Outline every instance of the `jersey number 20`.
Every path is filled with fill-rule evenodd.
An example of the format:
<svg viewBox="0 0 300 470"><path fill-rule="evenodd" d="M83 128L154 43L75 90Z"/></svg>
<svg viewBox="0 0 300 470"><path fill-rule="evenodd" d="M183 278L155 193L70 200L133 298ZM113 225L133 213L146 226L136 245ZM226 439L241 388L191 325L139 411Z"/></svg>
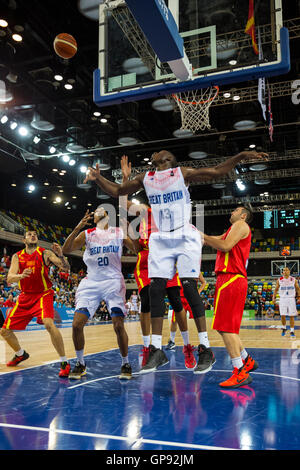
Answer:
<svg viewBox="0 0 300 470"><path fill-rule="evenodd" d="M96 260L98 261L98 266L102 267L103 266L107 266L109 265L109 261L108 257L100 257Z"/></svg>

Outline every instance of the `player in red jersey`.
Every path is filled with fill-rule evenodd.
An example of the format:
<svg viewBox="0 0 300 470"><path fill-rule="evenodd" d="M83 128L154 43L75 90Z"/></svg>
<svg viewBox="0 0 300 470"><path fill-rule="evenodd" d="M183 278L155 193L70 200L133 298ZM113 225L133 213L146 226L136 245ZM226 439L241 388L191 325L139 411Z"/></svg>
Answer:
<svg viewBox="0 0 300 470"><path fill-rule="evenodd" d="M38 246L38 237L36 231L29 228L24 235L24 240L25 248L13 255L11 264L7 278L7 283L18 283L21 292L15 305L7 316L0 333L2 337L15 352L14 358L6 364L9 366L17 366L20 362L29 358L29 354L22 349L16 336L13 330L24 330L30 321L35 317L44 324L46 329L50 335L52 343L58 354L61 362L60 377L68 377L70 366L65 355L64 343L61 334L55 325L53 320L54 316L52 283L48 275L48 267L51 262L60 269L64 270L69 270L69 264L62 254L62 249L58 244L54 243L51 250L47 250Z"/></svg>
<svg viewBox="0 0 300 470"><path fill-rule="evenodd" d="M233 375L228 379L219 385L224 388L236 388L251 383L252 379L249 373L257 368L258 364L251 357L244 348L239 337L239 333L247 292L248 285L247 278L247 267L251 244L251 230L248 224L252 219L252 212L250 207L246 206L240 206L233 211L230 218L231 226L226 233L220 236L212 236L204 235L204 243L218 250L216 259L215 270L217 278L216 283L214 303L214 315L212 328L218 331L221 335L232 362L233 368Z"/></svg>

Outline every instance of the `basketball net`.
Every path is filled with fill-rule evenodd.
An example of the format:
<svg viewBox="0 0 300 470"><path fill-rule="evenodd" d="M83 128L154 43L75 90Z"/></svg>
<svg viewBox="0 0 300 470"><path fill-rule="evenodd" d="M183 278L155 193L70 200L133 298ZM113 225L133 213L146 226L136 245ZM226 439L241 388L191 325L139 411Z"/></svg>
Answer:
<svg viewBox="0 0 300 470"><path fill-rule="evenodd" d="M209 109L212 103L218 97L219 89L218 85L206 89L194 90L190 90L174 94L168 96L169 100L174 103L181 113L182 124L181 129L185 130L189 130L193 132L200 130L210 129L209 113Z"/></svg>

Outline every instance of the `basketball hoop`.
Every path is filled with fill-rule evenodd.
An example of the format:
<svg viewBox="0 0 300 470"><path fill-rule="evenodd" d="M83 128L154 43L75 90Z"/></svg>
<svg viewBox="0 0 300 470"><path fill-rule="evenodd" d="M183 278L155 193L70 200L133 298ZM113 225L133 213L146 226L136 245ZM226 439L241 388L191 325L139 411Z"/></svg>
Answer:
<svg viewBox="0 0 300 470"><path fill-rule="evenodd" d="M174 102L179 109L181 115L182 125L180 129L189 130L193 132L200 130L210 129L209 114L209 109L212 103L218 96L219 90L219 86L214 86L206 89L190 90L171 95L167 98Z"/></svg>

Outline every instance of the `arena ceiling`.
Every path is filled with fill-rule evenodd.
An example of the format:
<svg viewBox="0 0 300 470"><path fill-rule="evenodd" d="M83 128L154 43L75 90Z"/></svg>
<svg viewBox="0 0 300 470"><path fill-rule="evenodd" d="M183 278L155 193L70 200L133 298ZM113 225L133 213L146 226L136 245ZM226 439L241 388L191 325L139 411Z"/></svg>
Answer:
<svg viewBox="0 0 300 470"><path fill-rule="evenodd" d="M243 198L248 198L259 212L266 206L298 207L300 203L299 179L300 173L300 106L297 102L298 96L293 86L298 87L300 50L299 44L300 30L299 2L285 2L283 13L285 24L290 28L291 71L286 75L270 79L274 131L272 143L257 98L257 81L234 85L243 98L238 102L220 102L210 108L211 129L189 138L175 138L173 132L180 127L180 115L174 111L162 112L152 108L153 99L99 109L93 103L93 72L98 66L98 22L83 15L78 0L0 0L0 14L8 20L8 28L0 27L0 78L5 84L10 100L0 105L1 120L5 114L9 120L0 123L0 144L1 208L64 225L73 225L84 212L89 204L99 204L95 188L85 189L78 186L82 180L81 165L88 165L96 157L112 167L103 174L114 181L123 153L128 155L136 171L149 167L144 159L149 157L153 151L164 149L172 151L180 162L188 162L192 165L212 165L251 146L271 154L264 170L255 171L248 165L240 165L235 173L224 180L224 188L214 188L212 183L191 186L192 200L206 202L207 209L216 214L225 212ZM78 53L70 60L62 60L53 51L53 39L61 32L71 33L78 42ZM117 144L120 133L120 120L131 119L134 113L137 124L134 129L138 144L131 146ZM255 121L253 129L244 131L235 129L234 124L242 120ZM42 130L31 125L39 119L53 122L53 130ZM193 152L206 152L206 158L197 161L189 156ZM66 153L75 161L74 167L56 155ZM20 33L24 39L20 42L12 40L12 33ZM21 125L30 130L27 136L19 135ZM86 153L76 154L76 146L87 149ZM237 178L243 181L245 189L241 190L236 183ZM220 89L220 97L232 88L228 86ZM62 197L62 203L52 204L56 196ZM28 193L29 184L35 185L35 190ZM17 122L18 128L11 129L11 122ZM59 74L64 77L61 82L54 77ZM140 200L146 200L142 191L138 196ZM260 0L259 8L269 0ZM65 89L65 83L72 85L72 89ZM67 146L73 147L72 152L66 152ZM101 116L95 116L94 111L101 111ZM34 136L41 140L34 144ZM56 148L51 155L50 147Z"/></svg>

